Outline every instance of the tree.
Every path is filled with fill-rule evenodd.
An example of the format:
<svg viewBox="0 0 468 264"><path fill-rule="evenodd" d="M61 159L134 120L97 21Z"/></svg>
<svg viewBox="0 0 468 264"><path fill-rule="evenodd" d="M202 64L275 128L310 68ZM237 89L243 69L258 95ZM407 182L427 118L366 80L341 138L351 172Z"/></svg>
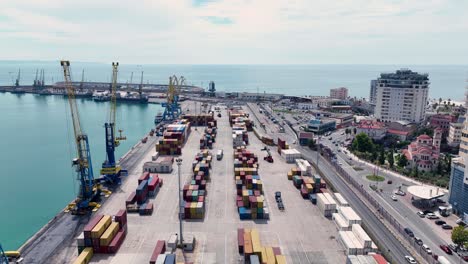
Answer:
<svg viewBox="0 0 468 264"><path fill-rule="evenodd" d="M374 146L372 141L368 136L368 135L364 133L359 133L355 138L352 144L353 149L358 151L361 152L370 152L373 150Z"/></svg>
<svg viewBox="0 0 468 264"><path fill-rule="evenodd" d="M397 165L402 168L406 167L408 163L408 161L405 155L404 154L400 154L402 155L399 155L399 157Z"/></svg>
<svg viewBox="0 0 468 264"><path fill-rule="evenodd" d="M453 229L451 238L454 243L460 246L461 245L463 245L468 242L468 230L464 230L466 229L462 226L458 226Z"/></svg>
<svg viewBox="0 0 468 264"><path fill-rule="evenodd" d="M418 178L419 176L419 170L417 162L416 164L415 162L412 172L413 177Z"/></svg>
<svg viewBox="0 0 468 264"><path fill-rule="evenodd" d="M440 157L438 160L436 171L437 171L437 174L441 175L443 173L442 160Z"/></svg>
<svg viewBox="0 0 468 264"><path fill-rule="evenodd" d="M385 163L385 152L383 148L380 148L380 153L378 159L378 161L380 165L384 165Z"/></svg>
<svg viewBox="0 0 468 264"><path fill-rule="evenodd" d="M393 168L394 164L394 151L392 148L388 154L387 160L389 164L390 168Z"/></svg>
<svg viewBox="0 0 468 264"><path fill-rule="evenodd" d="M438 106L438 103L434 103L432 106L433 110L436 110Z"/></svg>
<svg viewBox="0 0 468 264"><path fill-rule="evenodd" d="M450 173L451 171L451 164L452 158L450 154L447 154L445 157L446 171Z"/></svg>

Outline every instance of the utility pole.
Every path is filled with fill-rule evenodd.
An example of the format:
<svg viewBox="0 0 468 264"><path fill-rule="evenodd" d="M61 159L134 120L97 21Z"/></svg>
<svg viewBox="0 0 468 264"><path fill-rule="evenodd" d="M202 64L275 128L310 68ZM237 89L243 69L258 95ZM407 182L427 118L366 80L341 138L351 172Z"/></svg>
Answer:
<svg viewBox="0 0 468 264"><path fill-rule="evenodd" d="M183 211L182 198L181 179L181 169L182 159L177 157L176 162L178 166L178 185L179 205L179 224L180 228L179 233L180 231L179 240L179 244L180 248L183 248L183 243L182 224L182 215Z"/></svg>

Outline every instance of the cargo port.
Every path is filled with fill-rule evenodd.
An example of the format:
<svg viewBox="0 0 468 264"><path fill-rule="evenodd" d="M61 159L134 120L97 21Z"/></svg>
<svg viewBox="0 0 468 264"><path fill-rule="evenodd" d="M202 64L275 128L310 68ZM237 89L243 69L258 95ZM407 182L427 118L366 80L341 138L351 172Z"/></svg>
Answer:
<svg viewBox="0 0 468 264"><path fill-rule="evenodd" d="M68 71L69 61L62 61L77 143L79 157L73 161L81 181L82 193L18 250L24 263L241 263L400 263L408 255L412 255L422 262L418 254L407 247L360 194L347 185L345 175L326 152L319 155L308 147L314 136L310 133L297 133L291 125L281 125L265 120L266 107L258 103L192 96L191 100L179 101L184 79L170 76L164 114L155 118L155 128L142 135L142 139L115 163L112 151L124 137L114 137L115 127L116 77L118 63L114 65L114 76L111 88L111 115L106 127L107 158L103 166L105 177L121 183L108 189L94 183L87 146L87 135L80 128L78 115L74 114L75 89Z"/></svg>

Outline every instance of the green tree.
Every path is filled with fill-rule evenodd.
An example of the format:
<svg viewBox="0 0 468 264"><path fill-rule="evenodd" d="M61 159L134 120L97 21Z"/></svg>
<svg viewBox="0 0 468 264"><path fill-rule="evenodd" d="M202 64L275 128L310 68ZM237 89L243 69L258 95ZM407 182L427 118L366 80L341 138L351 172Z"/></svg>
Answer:
<svg viewBox="0 0 468 264"><path fill-rule="evenodd" d="M432 106L433 110L437 109L438 105L438 103L434 103Z"/></svg>
<svg viewBox="0 0 468 264"><path fill-rule="evenodd" d="M378 161L380 165L384 165L385 163L385 152L383 148L380 148L380 152L379 154Z"/></svg>
<svg viewBox="0 0 468 264"><path fill-rule="evenodd" d="M408 162L408 161L405 155L404 154L400 154L402 155L399 155L398 164L397 162L398 167L399 167L403 168L407 166Z"/></svg>
<svg viewBox="0 0 468 264"><path fill-rule="evenodd" d="M450 154L448 154L445 156L446 172L449 172L450 174L451 170L451 164L452 158Z"/></svg>
<svg viewBox="0 0 468 264"><path fill-rule="evenodd" d="M352 144L353 149L358 151L361 152L372 152L374 147L374 145L372 141L368 136L368 135L364 133L359 133L355 138Z"/></svg>
<svg viewBox="0 0 468 264"><path fill-rule="evenodd" d="M388 154L387 160L389 164L390 168L393 168L395 160L394 159L394 151L392 148Z"/></svg>
<svg viewBox="0 0 468 264"><path fill-rule="evenodd" d="M413 177L418 178L419 176L419 170L418 165L419 164L415 163L413 169L412 168L412 173Z"/></svg>
<svg viewBox="0 0 468 264"><path fill-rule="evenodd" d="M437 174L441 175L443 173L443 169L442 162L443 162L441 158L440 159L439 157L438 162L436 170Z"/></svg>
<svg viewBox="0 0 468 264"><path fill-rule="evenodd" d="M468 230L464 230L466 229L462 226L458 226L454 228L452 232L451 238L454 243L460 246L461 245L465 245L463 244L468 243Z"/></svg>

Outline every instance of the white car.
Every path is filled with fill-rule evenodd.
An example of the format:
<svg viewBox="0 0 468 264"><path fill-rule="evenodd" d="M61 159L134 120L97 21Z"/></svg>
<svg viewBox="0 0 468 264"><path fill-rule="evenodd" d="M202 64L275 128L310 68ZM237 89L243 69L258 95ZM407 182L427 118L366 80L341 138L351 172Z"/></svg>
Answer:
<svg viewBox="0 0 468 264"><path fill-rule="evenodd" d="M409 256L405 256L405 258L409 264L410 263L413 264L417 264L417 263L413 257Z"/></svg>
<svg viewBox="0 0 468 264"><path fill-rule="evenodd" d="M397 197L395 195L391 195L391 199L394 201L397 201Z"/></svg>
<svg viewBox="0 0 468 264"><path fill-rule="evenodd" d="M439 217L433 213L430 213L426 215L426 218L431 219L439 219Z"/></svg>
<svg viewBox="0 0 468 264"><path fill-rule="evenodd" d="M425 244L424 244L421 246L423 249L427 254L431 255L432 253L431 249Z"/></svg>
<svg viewBox="0 0 468 264"><path fill-rule="evenodd" d="M342 166L344 164L342 162L338 162L338 165Z"/></svg>
<svg viewBox="0 0 468 264"><path fill-rule="evenodd" d="M425 218L425 216L424 212L420 211L416 213L418 214L417 215L422 218Z"/></svg>

